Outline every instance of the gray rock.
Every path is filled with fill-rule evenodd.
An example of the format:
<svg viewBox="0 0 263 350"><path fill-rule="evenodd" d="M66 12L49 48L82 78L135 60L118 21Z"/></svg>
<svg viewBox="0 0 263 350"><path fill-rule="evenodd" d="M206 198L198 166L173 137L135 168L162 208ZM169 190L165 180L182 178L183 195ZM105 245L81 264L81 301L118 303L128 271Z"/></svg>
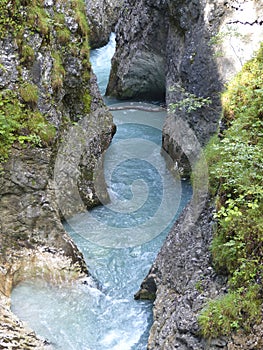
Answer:
<svg viewBox="0 0 263 350"><path fill-rule="evenodd" d="M119 18L119 14L124 0L85 0L87 11L87 17L89 22L90 32L90 44L93 49L106 45L109 40L110 34L112 32L114 32L116 23Z"/></svg>
<svg viewBox="0 0 263 350"><path fill-rule="evenodd" d="M210 265L211 261L210 253L208 248L212 238L213 223L212 214L212 209L208 200L207 203L201 201L203 209L196 222L194 203L192 202L188 205L168 236L152 267L142 285L143 291L148 290L153 290L153 281L154 281L156 292L156 297L153 310L154 316L154 321L150 333L148 349L194 349L198 350L226 348L227 343L225 339L218 339L211 344L200 337L200 330L197 320L197 316L200 311L208 300L216 296L220 293L224 293L224 280L217 277ZM199 251L199 258L196 257L196 251Z"/></svg>
<svg viewBox="0 0 263 350"><path fill-rule="evenodd" d="M133 98L148 99L164 99L165 93L166 45L166 39L168 31L167 8L164 1L146 1L142 0L138 1L130 0L126 0L122 8L119 22L116 27L116 38L117 50L112 62L112 67L109 84L107 88L106 94L114 96L121 99Z"/></svg>
<svg viewBox="0 0 263 350"><path fill-rule="evenodd" d="M80 210L85 210L99 203L102 198L108 198L103 176L100 179L99 197L95 191L93 175L103 153L111 141L114 128L111 116L100 95L93 73L82 57L81 48L83 37L78 29L79 25L76 21L74 11L70 6L71 2L59 2L45 1L45 10L50 14L50 24L56 11L65 14L65 24L70 33L70 46L57 40L57 26L51 27L48 37L36 31L26 29L23 34L23 40L34 52L34 57L28 61L22 60L21 49L17 46L15 38L10 33L0 40L1 65L0 70L0 85L2 89L11 89L18 92L22 82L34 84L38 90L38 99L36 104L27 106L32 112L41 113L56 128L56 136L50 143L36 146L14 144L7 161L1 164L0 183L0 286L0 305L1 313L0 320L1 348L6 349L11 347L22 348L28 346L39 349L46 348L46 344L30 331L25 331L23 323L18 323L8 308L10 294L13 286L21 280L39 275L52 280L76 280L89 274L81 253L64 229L60 219L69 217ZM59 82L54 84L55 53L60 54ZM2 325L2 306L7 308L9 328ZM63 154L63 146L67 143L73 146L67 154ZM74 206L74 195L79 199L80 206ZM80 130L80 134L71 132L74 128ZM60 160L64 160L60 168ZM60 183L64 186L61 191ZM75 138L79 134L81 139ZM66 138L71 135L73 139ZM32 333L32 343L30 337Z"/></svg>
<svg viewBox="0 0 263 350"><path fill-rule="evenodd" d="M198 154L195 148L187 154L183 148L180 140L175 138L176 134L177 119L184 120L195 135L202 147L218 129L218 122L221 110L220 94L225 84L241 67L244 62L250 58L263 39L262 18L262 5L254 1L237 1L238 7L231 2L212 0L208 2L198 0L194 1L186 0L175 1L169 0L158 1L142 0L125 0L116 29L116 52L113 58L110 79L106 94L125 99L129 98L134 99L139 98L151 100L165 100L167 105L178 102L186 97L183 91L202 98L210 98L211 104L191 112L177 110L169 115L163 129L163 147L185 172L189 174L190 166L187 157L197 158Z"/></svg>

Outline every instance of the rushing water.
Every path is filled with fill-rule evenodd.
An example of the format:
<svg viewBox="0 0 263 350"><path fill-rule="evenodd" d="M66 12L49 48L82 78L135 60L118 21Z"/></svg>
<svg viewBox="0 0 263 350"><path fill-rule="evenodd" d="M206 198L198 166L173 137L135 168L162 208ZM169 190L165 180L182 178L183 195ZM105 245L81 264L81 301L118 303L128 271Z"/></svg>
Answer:
<svg viewBox="0 0 263 350"><path fill-rule="evenodd" d="M22 319L28 322L31 328L51 342L55 349L72 350L145 350L149 331L152 321L152 302L134 300L133 295L139 288L141 282L146 275L173 222L191 196L191 188L189 184L173 177L167 169L163 158L160 154L162 122L165 116L164 112L152 113L129 109L125 111L113 111L117 132L111 145L104 158L104 171L111 201L109 204L96 208L91 211L77 215L65 223L65 227L83 253L94 282L87 284L66 285L55 286L41 280L23 282L12 291L12 310ZM100 89L104 94L109 72L109 59L114 51L114 35L108 45L92 53L91 59L94 70L98 77Z"/></svg>
<svg viewBox="0 0 263 350"><path fill-rule="evenodd" d="M105 94L109 76L111 67L111 59L115 51L115 34L111 33L110 39L108 45L105 46L101 48L91 51L90 58L93 70L97 77L97 81L101 94L103 95Z"/></svg>

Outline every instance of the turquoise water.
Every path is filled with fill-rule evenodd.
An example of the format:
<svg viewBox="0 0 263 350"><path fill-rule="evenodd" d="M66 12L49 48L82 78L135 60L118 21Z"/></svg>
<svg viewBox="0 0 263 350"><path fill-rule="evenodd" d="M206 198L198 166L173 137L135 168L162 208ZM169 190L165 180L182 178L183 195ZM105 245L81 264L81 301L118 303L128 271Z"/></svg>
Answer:
<svg viewBox="0 0 263 350"><path fill-rule="evenodd" d="M55 286L41 280L29 281L20 284L12 292L12 310L33 329L52 343L55 349L73 350L146 350L149 331L152 323L152 303L145 301L135 301L133 297L138 290L142 281L147 274L172 224L190 198L192 193L190 184L172 175L167 169L164 157L160 155L162 135L161 131L166 112L145 112L132 109L133 103L125 104L131 109L113 112L115 122L117 126L117 132L110 147L104 155L104 172L111 201L105 205L75 216L63 224L83 253L91 275L87 284L79 283L68 285ZM113 52L114 37L107 47L97 50L93 54L101 65L100 55L109 59ZM94 70L98 75L96 62L93 61ZM107 73L101 82L106 86L104 80Z"/></svg>

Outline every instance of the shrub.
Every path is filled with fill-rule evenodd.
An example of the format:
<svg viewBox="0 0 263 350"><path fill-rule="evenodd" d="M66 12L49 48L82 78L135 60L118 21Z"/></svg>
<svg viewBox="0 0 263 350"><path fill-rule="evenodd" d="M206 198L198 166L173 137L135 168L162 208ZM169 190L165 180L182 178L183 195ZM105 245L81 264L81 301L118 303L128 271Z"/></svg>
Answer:
<svg viewBox="0 0 263 350"><path fill-rule="evenodd" d="M245 292L242 291L230 292L226 295L215 300L210 301L209 305L201 313L198 318L202 331L203 336L210 338L216 337L224 335L225 336L236 330L242 326L244 330L249 330L252 324L261 320L261 311L258 287L253 286Z"/></svg>
<svg viewBox="0 0 263 350"><path fill-rule="evenodd" d="M223 112L223 122L227 127L221 139L214 137L206 148L207 159L211 184L211 193L217 192L216 209L217 228L211 248L215 268L220 272L227 273L229 277L230 294L219 300L210 303L199 319L203 334L209 337L226 334L239 327L248 330L250 325L259 320L255 312L256 306L259 313L263 298L263 220L262 216L263 208L263 95L263 43L256 56L244 65L243 69L229 84L222 96ZM230 298L234 306L232 313L224 312ZM238 312L234 310L238 307Z"/></svg>
<svg viewBox="0 0 263 350"><path fill-rule="evenodd" d="M23 25L23 16L20 10L20 6L19 2L15 1L10 2L10 0L0 0L1 9L0 14L0 38L4 38L7 34L11 32L15 35L16 35L21 32Z"/></svg>

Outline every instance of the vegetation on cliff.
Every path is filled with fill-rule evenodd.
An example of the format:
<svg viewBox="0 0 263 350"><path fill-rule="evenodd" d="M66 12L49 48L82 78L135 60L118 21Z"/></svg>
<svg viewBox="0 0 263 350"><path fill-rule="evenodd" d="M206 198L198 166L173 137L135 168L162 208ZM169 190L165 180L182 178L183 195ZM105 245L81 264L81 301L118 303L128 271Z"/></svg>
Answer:
<svg viewBox="0 0 263 350"><path fill-rule="evenodd" d="M90 100L89 89L84 86L85 82L89 82L90 77L89 46L88 42L89 30L85 14L85 5L83 0L71 0L66 3L57 0L48 5L42 0L0 0L1 9L0 20L0 41L7 43L14 43L17 66L16 82L12 81L9 85L3 87L0 92L0 162L7 159L11 148L14 143L38 146L45 146L53 141L57 131L46 112L42 112L38 102L42 92L45 96L52 95L50 99L56 108L57 96L63 87L66 76L65 61L68 53L81 59L83 73L81 78L84 83L79 96L82 101L84 114L90 111ZM51 82L45 81L46 87L34 82L33 72L35 68L37 42L39 42L38 50L51 51L52 65ZM77 28L71 28L65 17L65 11L72 15L77 24ZM5 72L5 64L1 57L0 71ZM77 30L77 34L73 31Z"/></svg>
<svg viewBox="0 0 263 350"><path fill-rule="evenodd" d="M229 289L227 294L216 300L211 301L199 316L199 322L204 336L210 338L229 334L238 328L248 332L253 324L262 321L263 283L263 176L263 44L255 57L245 64L241 72L230 82L222 96L223 114L222 123L225 129L220 136L214 136L205 149L209 168L211 191L216 197L216 229L211 249L215 268L220 273L228 274Z"/></svg>
<svg viewBox="0 0 263 350"><path fill-rule="evenodd" d="M37 146L49 143L55 135L55 129L53 125L48 122L40 112L27 107L26 104L21 102L15 92L11 90L5 90L0 92L0 159L1 161L7 158L10 149L14 142L19 142L19 144L30 143ZM28 91L22 91L21 95L28 93ZM30 95L26 95L26 98L30 99ZM25 90L28 87L24 87Z"/></svg>

